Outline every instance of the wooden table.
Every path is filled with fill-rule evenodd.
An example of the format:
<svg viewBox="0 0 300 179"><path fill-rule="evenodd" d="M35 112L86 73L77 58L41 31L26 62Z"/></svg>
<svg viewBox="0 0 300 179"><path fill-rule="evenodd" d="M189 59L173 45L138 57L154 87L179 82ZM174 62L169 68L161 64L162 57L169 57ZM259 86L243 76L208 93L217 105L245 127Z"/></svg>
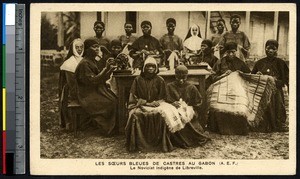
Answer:
<svg viewBox="0 0 300 179"><path fill-rule="evenodd" d="M131 75L116 75L112 76L116 79L117 90L118 92L118 123L119 133L124 133L124 131L127 121L128 117L127 104L129 95L129 91L133 82L134 78L140 74L140 72L138 71ZM210 72L205 69L199 69L195 70L189 70L188 79L189 82L197 86L199 91L203 98L206 94L205 89L205 77L211 74L211 72ZM174 70L171 70L167 71L162 71L157 75L159 75L164 78L166 84L171 82L175 80L175 72ZM202 104L202 105L204 109L206 105L204 105L205 102L205 98ZM202 115L205 115L205 108L203 112L204 114Z"/></svg>

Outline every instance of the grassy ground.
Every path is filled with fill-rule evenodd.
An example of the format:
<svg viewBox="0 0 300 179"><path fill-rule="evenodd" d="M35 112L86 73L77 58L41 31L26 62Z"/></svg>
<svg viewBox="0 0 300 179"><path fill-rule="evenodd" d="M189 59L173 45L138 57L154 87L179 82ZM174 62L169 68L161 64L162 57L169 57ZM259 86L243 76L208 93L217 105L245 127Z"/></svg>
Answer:
<svg viewBox="0 0 300 179"><path fill-rule="evenodd" d="M246 136L229 136L212 133L209 134L212 140L204 146L190 149L182 149L178 148L171 152L167 153L159 153L155 152L151 153L128 153L125 148L125 137L121 135L109 138L103 137L97 133L97 129L91 128L85 130L79 131L78 137L74 138L73 133L60 129L58 122L58 72L49 74L43 76L41 82L41 158L83 158L124 159L137 158L141 159L152 158L161 158L204 159L289 159L289 141L288 132L284 133L251 133Z"/></svg>

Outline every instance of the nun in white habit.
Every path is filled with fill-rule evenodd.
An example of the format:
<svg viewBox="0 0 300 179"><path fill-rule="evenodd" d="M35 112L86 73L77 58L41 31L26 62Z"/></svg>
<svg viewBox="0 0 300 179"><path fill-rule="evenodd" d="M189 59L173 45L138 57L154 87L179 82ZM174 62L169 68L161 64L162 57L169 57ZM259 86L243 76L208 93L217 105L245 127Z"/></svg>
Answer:
<svg viewBox="0 0 300 179"><path fill-rule="evenodd" d="M198 25L194 24L190 27L190 28L185 39L183 43L183 45L186 51L190 53L197 53L199 52L201 48L201 44L203 40L201 37L200 28Z"/></svg>

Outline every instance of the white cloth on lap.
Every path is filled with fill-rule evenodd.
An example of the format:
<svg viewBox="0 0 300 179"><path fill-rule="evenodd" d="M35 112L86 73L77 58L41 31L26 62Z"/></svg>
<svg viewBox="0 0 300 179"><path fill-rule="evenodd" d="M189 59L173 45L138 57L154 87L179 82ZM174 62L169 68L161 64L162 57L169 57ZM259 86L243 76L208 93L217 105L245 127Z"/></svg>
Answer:
<svg viewBox="0 0 300 179"><path fill-rule="evenodd" d="M156 112L160 113L163 117L167 125L170 132L174 133L184 128L185 124L191 121L191 120L194 116L194 111L192 107L187 105L185 102L182 102L182 103L181 107L177 109L172 105L163 101L160 101L160 106L156 107L153 107L143 106L144 109L149 112Z"/></svg>

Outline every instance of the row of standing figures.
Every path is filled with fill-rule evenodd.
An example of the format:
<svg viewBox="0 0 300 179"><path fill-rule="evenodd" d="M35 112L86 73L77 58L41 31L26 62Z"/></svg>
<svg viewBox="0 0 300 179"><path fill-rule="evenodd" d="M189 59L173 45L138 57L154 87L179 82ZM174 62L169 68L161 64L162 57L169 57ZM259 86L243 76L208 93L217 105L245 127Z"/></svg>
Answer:
<svg viewBox="0 0 300 179"><path fill-rule="evenodd" d="M192 56L199 56L202 52L202 56L207 56L213 54L219 59L225 54L224 45L228 42L235 42L238 46L236 54L241 60L245 61L245 59L249 57L250 42L246 34L238 29L242 18L238 15L234 15L230 17L231 31L224 32L224 27L225 23L224 19L219 19L217 22L217 27L218 31L209 39L202 40L200 28L197 24L192 24L184 40L175 34L176 25L176 21L173 17L166 20L166 25L168 33L162 36L159 40L151 35L152 27L151 22L146 20L141 23L141 27L143 34L142 36L138 38L132 34L133 28L132 24L129 21L124 24L126 35L122 35L111 41L102 35L105 30L105 24L100 21L95 21L93 29L95 32L94 38L98 40L101 46L104 51L113 53L114 49L121 51L123 48L123 52L135 60L132 68L140 67L146 56L149 55L155 56L168 62L169 57L172 53L171 60L178 58L183 59L189 63L198 63L198 61L188 61L193 58L189 58ZM112 48L118 43L119 48ZM212 67L213 63L208 64Z"/></svg>

